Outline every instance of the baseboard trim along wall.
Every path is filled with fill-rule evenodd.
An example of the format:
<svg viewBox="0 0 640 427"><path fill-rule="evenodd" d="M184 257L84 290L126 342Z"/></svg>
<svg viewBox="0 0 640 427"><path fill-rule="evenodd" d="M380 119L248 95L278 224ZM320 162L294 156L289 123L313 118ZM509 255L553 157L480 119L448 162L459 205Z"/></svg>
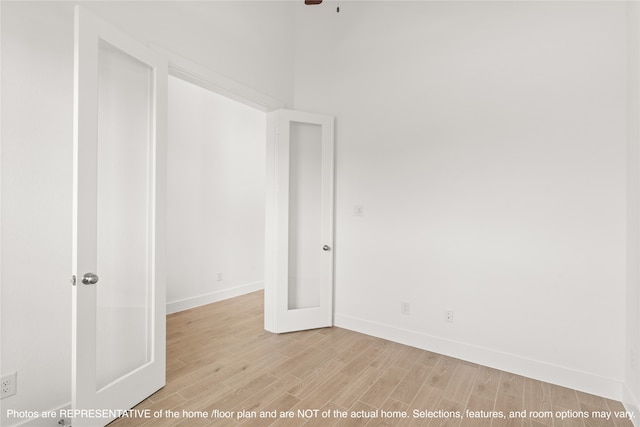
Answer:
<svg viewBox="0 0 640 427"><path fill-rule="evenodd" d="M640 402L638 401L638 397L634 395L634 394L626 384L623 389L623 396L622 401L624 405L626 410L634 413L635 414L640 414ZM640 427L640 415L636 415L636 417L632 418L633 425L636 427Z"/></svg>
<svg viewBox="0 0 640 427"><path fill-rule="evenodd" d="M264 289L264 282L261 281L251 283L214 292L207 294L184 299L167 303L166 309L168 314L170 314L189 309L208 304L224 300L259 290Z"/></svg>
<svg viewBox="0 0 640 427"><path fill-rule="evenodd" d="M335 313L334 318L335 326L342 327L350 330L456 358L527 377L619 401L623 401L623 383L619 381L534 360L485 348L462 343L420 333L341 314Z"/></svg>
<svg viewBox="0 0 640 427"><path fill-rule="evenodd" d="M449 340L341 314L335 313L333 325L357 332L464 360L482 365L597 395L623 402L626 409L640 415L640 405L637 398L628 387L619 381L590 374L480 347ZM178 312L263 289L265 284L261 281L219 291L204 295L167 303L167 314ZM44 427L42 418L18 422L14 427ZM636 416L632 421L635 427L640 427L640 417ZM48 419L52 427L57 426L59 419ZM52 410L70 409L70 403Z"/></svg>

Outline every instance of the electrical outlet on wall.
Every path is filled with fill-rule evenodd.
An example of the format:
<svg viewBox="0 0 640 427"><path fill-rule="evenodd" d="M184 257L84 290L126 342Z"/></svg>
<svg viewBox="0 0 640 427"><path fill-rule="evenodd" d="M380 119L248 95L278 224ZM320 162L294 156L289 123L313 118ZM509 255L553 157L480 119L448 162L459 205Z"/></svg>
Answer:
<svg viewBox="0 0 640 427"><path fill-rule="evenodd" d="M3 376L0 379L0 399L2 399L15 395L17 391L17 374L18 373L14 372Z"/></svg>
<svg viewBox="0 0 640 427"><path fill-rule="evenodd" d="M404 314L410 314L410 303L408 302L401 302L401 313Z"/></svg>
<svg viewBox="0 0 640 427"><path fill-rule="evenodd" d="M449 309L446 309L444 313L444 318L445 322L452 323L453 323L454 319L454 311Z"/></svg>

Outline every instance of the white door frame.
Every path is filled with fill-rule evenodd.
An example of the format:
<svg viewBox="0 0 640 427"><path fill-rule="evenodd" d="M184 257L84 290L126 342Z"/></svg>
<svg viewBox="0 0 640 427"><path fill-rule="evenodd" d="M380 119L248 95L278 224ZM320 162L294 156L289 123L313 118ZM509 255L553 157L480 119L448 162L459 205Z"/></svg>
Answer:
<svg viewBox="0 0 640 427"><path fill-rule="evenodd" d="M169 74L173 76L189 82L208 90L264 112L268 112L279 109L286 108L286 103L271 97L235 81L212 71L209 69L160 46L152 44L152 49L160 53L168 59Z"/></svg>
<svg viewBox="0 0 640 427"><path fill-rule="evenodd" d="M157 45L152 45L153 49L161 53L168 58L169 66L169 74L221 95L235 100L264 112L271 114L275 111L287 108L286 103L262 93L214 72L209 69ZM274 263L273 252L266 250L265 255L265 299L264 303L265 319L265 329L274 332L278 332L275 322L274 310L276 306L275 300L278 296L275 290L276 280L271 276L276 267ZM326 244L332 247L331 252L325 258L324 262L332 264L324 268L331 276L330 280L332 284L329 290L323 297L331 306L329 315L324 316L323 326L331 326L333 321L333 197L330 206L324 219L331 231L329 236L325 238ZM269 207L265 216L266 227L265 231L266 237L270 235L277 236L277 231L269 216ZM333 160L334 155L333 146L334 130L332 117L331 119L330 129L327 134L331 136L331 150L324 153ZM328 180L326 185L334 189L334 172L324 178ZM274 135L274 130L270 128L270 120L267 120L267 140ZM267 205L273 201L273 196L267 190L266 199ZM267 171L269 168L269 155L267 151ZM309 115L309 120L314 121L313 115ZM301 329L310 327L311 323ZM320 325L317 321L312 325ZM330 116L324 116L324 120Z"/></svg>
<svg viewBox="0 0 640 427"><path fill-rule="evenodd" d="M276 111L287 108L286 103L262 93L216 73L177 54L159 46L153 45L154 50L160 52L169 59L169 74L221 95L225 96L262 111L272 114ZM272 251L265 251L265 301L264 305L265 317L265 329L271 331L277 331L273 320L272 309L275 305L274 297L278 298L273 288L277 282L271 277L275 267ZM328 226L332 231L326 239L328 245L333 247L333 198L331 201L330 214L325 216L325 222L331 222ZM269 218L269 207L265 216L266 224L265 237L277 234L275 226ZM328 326L333 323L333 284L329 295L323 297L329 300L331 305L330 320L324 323ZM331 137L331 150L324 153L334 159L333 141L334 135L333 118L331 118L331 128L328 133ZM267 143L274 134L274 130L270 128L270 120L267 120ZM333 283L333 249L329 257L331 265L326 271L331 271L331 282ZM325 178L331 180L326 185L334 189L334 177L333 172ZM269 204L272 197L267 189L266 203ZM269 168L269 155L267 151L267 171ZM315 120L312 115L308 117L312 121ZM330 116L324 116L324 120ZM269 173L267 179L271 179Z"/></svg>

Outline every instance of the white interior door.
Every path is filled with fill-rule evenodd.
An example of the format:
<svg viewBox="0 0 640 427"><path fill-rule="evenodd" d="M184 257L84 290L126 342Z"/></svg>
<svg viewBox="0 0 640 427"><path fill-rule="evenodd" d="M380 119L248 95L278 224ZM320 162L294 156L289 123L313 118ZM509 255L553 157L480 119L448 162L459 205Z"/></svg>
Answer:
<svg viewBox="0 0 640 427"><path fill-rule="evenodd" d="M73 274L75 280L73 290L72 406L76 415L72 426L102 426L165 385L165 314L164 231L165 145L167 66L166 61L142 44L122 33L81 7L75 7L74 167Z"/></svg>
<svg viewBox="0 0 640 427"><path fill-rule="evenodd" d="M265 299L265 330L278 333L333 326L333 211L334 189L334 117L289 110L278 110L268 114L267 165Z"/></svg>

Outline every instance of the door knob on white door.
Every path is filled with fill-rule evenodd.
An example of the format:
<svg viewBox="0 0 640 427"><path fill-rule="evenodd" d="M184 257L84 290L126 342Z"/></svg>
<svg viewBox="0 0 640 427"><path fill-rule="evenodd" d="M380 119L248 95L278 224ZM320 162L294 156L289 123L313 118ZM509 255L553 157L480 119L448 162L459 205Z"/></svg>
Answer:
<svg viewBox="0 0 640 427"><path fill-rule="evenodd" d="M96 275L92 273L85 273L83 277L82 278L82 283L86 285L92 285L98 283L99 279L100 278Z"/></svg>
<svg viewBox="0 0 640 427"><path fill-rule="evenodd" d="M324 245L322 249L325 251L329 251L331 249L328 245Z"/></svg>

